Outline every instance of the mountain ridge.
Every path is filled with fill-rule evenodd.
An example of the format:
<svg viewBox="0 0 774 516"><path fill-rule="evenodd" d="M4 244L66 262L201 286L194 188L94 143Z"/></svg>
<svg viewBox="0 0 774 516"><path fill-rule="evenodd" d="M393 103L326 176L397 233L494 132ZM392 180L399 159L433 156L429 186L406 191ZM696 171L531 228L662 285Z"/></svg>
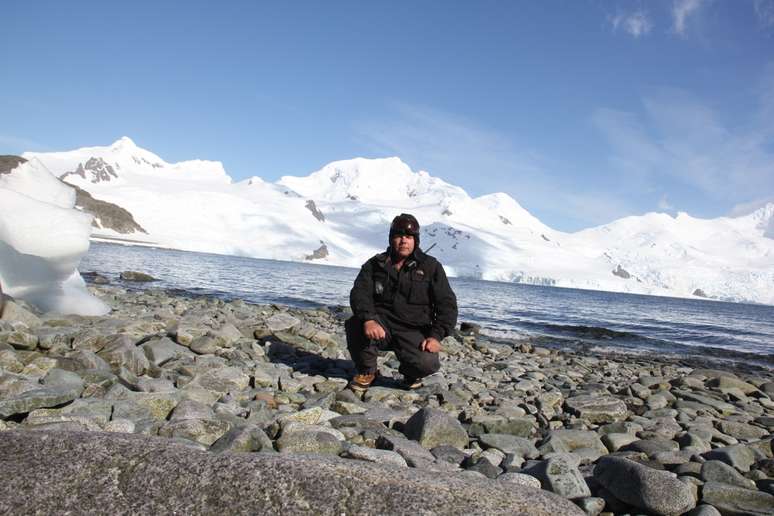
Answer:
<svg viewBox="0 0 774 516"><path fill-rule="evenodd" d="M546 226L506 193L494 193L472 198L462 189L424 171L414 171L398 158L359 158L332 162L306 176L284 176L272 184L257 176L234 183L220 162L196 160L168 163L124 137L110 145L56 153L24 153L23 158L37 158L57 176L68 174L66 178L95 197L128 210L151 239L165 246L189 250L356 267L386 246L386 230L393 215L406 211L416 214L422 225L422 247L437 246L433 249L453 276L591 289L690 297L697 291L709 298L774 304L774 273L768 265L774 257L774 202L744 216L697 219L683 212L673 216L657 212L628 217L570 234Z"/></svg>

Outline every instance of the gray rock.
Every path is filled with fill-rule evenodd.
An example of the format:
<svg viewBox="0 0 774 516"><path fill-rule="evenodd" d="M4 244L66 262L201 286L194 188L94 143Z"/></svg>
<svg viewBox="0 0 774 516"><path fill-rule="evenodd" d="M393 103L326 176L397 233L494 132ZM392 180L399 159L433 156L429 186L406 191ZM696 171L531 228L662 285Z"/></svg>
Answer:
<svg viewBox="0 0 774 516"><path fill-rule="evenodd" d="M745 472L749 471L752 465L756 460L754 452L746 446L742 445L733 445L714 449L715 450L702 454L702 457L708 460L718 460L730 465L740 471Z"/></svg>
<svg viewBox="0 0 774 516"><path fill-rule="evenodd" d="M273 452L274 450L272 442L266 434L256 425L233 427L210 446L210 451L217 453L230 452Z"/></svg>
<svg viewBox="0 0 774 516"><path fill-rule="evenodd" d="M460 449L447 445L441 445L430 450L431 453L437 460L446 462L450 464L459 465L468 457ZM415 441L407 441L411 443ZM425 449L420 446L423 451Z"/></svg>
<svg viewBox="0 0 774 516"><path fill-rule="evenodd" d="M742 475L734 468L724 462L716 460L710 460L702 463L700 474L701 478L706 482L717 482L748 489L756 489L755 483Z"/></svg>
<svg viewBox="0 0 774 516"><path fill-rule="evenodd" d="M135 385L138 391L145 392L171 393L176 391L175 385L172 381L164 379L148 378L144 376L137 379Z"/></svg>
<svg viewBox="0 0 774 516"><path fill-rule="evenodd" d="M133 340L128 336L119 334L107 338L105 345L97 354L109 364L115 373L123 366L134 374L139 376L142 375L149 366L149 362L143 351L135 345Z"/></svg>
<svg viewBox="0 0 774 516"><path fill-rule="evenodd" d="M18 358L16 354L13 350L8 349L0 350L0 369L7 372L16 373L20 373L24 369L24 365Z"/></svg>
<svg viewBox="0 0 774 516"><path fill-rule="evenodd" d="M266 322L269 329L272 333L288 331L300 325L301 321L295 317L283 312L280 312L268 318Z"/></svg>
<svg viewBox="0 0 774 516"><path fill-rule="evenodd" d="M538 448L539 452L544 455L550 453L571 453L581 450L591 450L596 456L593 460L608 453L607 449L596 432L577 430L554 430L549 433L544 441Z"/></svg>
<svg viewBox="0 0 774 516"><path fill-rule="evenodd" d="M539 456L539 452L531 440L512 435L504 434L481 434L478 438L484 448L494 448L499 450L506 454L511 453L516 454L529 459L534 459Z"/></svg>
<svg viewBox="0 0 774 516"><path fill-rule="evenodd" d="M774 511L774 496L764 492L737 487L716 482L707 482L702 488L702 502L714 506L722 515L743 516L771 515Z"/></svg>
<svg viewBox="0 0 774 516"><path fill-rule="evenodd" d="M110 371L111 367L107 362L92 351L85 349L79 349L67 354L67 358L70 359L75 366L74 369L78 371L88 369Z"/></svg>
<svg viewBox="0 0 774 516"><path fill-rule="evenodd" d="M523 417L517 416L509 417L502 415L477 415L472 418L469 430L469 434L474 437L486 433L493 433L514 435L520 437L526 438L532 435L536 429L536 422L534 417Z"/></svg>
<svg viewBox="0 0 774 516"><path fill-rule="evenodd" d="M696 434L691 432L687 432L676 439L681 449L690 449L702 453L707 452L711 450L711 446L707 440Z"/></svg>
<svg viewBox="0 0 774 516"><path fill-rule="evenodd" d="M485 457L479 457L479 458L470 460L465 470L476 472L488 478L493 479L497 478L503 471L498 467Z"/></svg>
<svg viewBox="0 0 774 516"><path fill-rule="evenodd" d="M23 414L37 409L55 407L77 399L84 390L84 382L77 374L59 369L51 369L44 378L42 387L25 391L19 395L0 400L0 418L5 419L16 414Z"/></svg>
<svg viewBox="0 0 774 516"><path fill-rule="evenodd" d="M149 418L164 421L180 401L179 393L152 393L130 392L122 392L121 394L113 395L109 393L108 399L115 399L114 404L114 418L123 418L132 420L136 423L143 419Z"/></svg>
<svg viewBox="0 0 774 516"><path fill-rule="evenodd" d="M215 354L220 348L220 341L213 337L208 335L202 335L192 339L188 345L191 351L201 355Z"/></svg>
<svg viewBox="0 0 774 516"><path fill-rule="evenodd" d="M289 423L301 423L307 425L313 425L327 422L335 418L340 417L338 413L326 410L320 407L314 407L302 410L281 416L278 418L277 422L282 429Z"/></svg>
<svg viewBox="0 0 774 516"><path fill-rule="evenodd" d="M380 449L395 451L410 463L416 459L433 462L435 458L433 454L415 441L399 437L387 435L382 435L377 438L375 445Z"/></svg>
<svg viewBox="0 0 774 516"><path fill-rule="evenodd" d="M500 466L505 469L506 472L519 472L524 464L525 460L524 458L518 455L514 454L507 454L501 463Z"/></svg>
<svg viewBox="0 0 774 516"><path fill-rule="evenodd" d="M594 469L594 478L618 499L639 508L659 514L666 515L674 515L681 514L695 507L696 501L689 485L678 480L673 474L653 469L635 462L626 459L615 457L602 457Z"/></svg>
<svg viewBox="0 0 774 516"><path fill-rule="evenodd" d="M535 488L536 489L541 489L541 481L534 477L535 476L514 472L506 472L497 477L497 480L502 482Z"/></svg>
<svg viewBox="0 0 774 516"><path fill-rule="evenodd" d="M425 448L430 449L440 445L446 444L460 448L468 447L468 435L460 423L445 412L437 409L429 408L424 408L415 413L405 424L404 434L410 439L417 441Z"/></svg>
<svg viewBox="0 0 774 516"><path fill-rule="evenodd" d="M579 470L577 460L569 454L559 454L547 460L541 461L524 472L534 476L540 480L543 488L568 499L577 499L591 496L591 491Z"/></svg>
<svg viewBox="0 0 774 516"><path fill-rule="evenodd" d="M241 368L235 367L221 367L206 370L197 374L188 385L201 387L207 390L223 394L230 392L242 391L250 386L250 376L244 373Z"/></svg>
<svg viewBox="0 0 774 516"><path fill-rule="evenodd" d="M171 360L180 356L187 355L191 355L190 351L185 347L175 343L171 339L164 337L165 338L151 340L143 344L142 348L149 362L157 366L161 366Z"/></svg>
<svg viewBox="0 0 774 516"><path fill-rule="evenodd" d="M650 456L656 453L672 451L679 449L679 446L677 442L671 440L661 439L645 439L635 441L621 448L622 451L635 451L642 452Z"/></svg>
<svg viewBox="0 0 774 516"><path fill-rule="evenodd" d="M172 411L169 417L169 421L177 421L189 419L214 418L215 414L211 407L207 404L194 400L186 399L179 402Z"/></svg>
<svg viewBox="0 0 774 516"><path fill-rule="evenodd" d="M275 368L267 364L257 364L253 372L253 378L255 387L260 388L270 388L274 389L278 387L280 372Z"/></svg>
<svg viewBox="0 0 774 516"><path fill-rule="evenodd" d="M707 386L712 387L721 392L725 392L729 389L738 389L748 396L759 391L754 385L736 378L728 376L718 376L720 377L713 378L707 381Z"/></svg>
<svg viewBox="0 0 774 516"><path fill-rule="evenodd" d="M610 452L618 451L618 450L627 445L639 440L638 436L628 433L608 433L602 435L601 440Z"/></svg>
<svg viewBox="0 0 774 516"><path fill-rule="evenodd" d="M564 402L565 409L583 419L593 423L608 423L625 420L629 414L625 403L621 400L612 396L598 395L582 395L568 398Z"/></svg>
<svg viewBox="0 0 774 516"><path fill-rule="evenodd" d="M128 435L91 433L85 434L7 432L0 442L0 513L34 512L50 514L72 512L99 513L232 513L237 514L314 512L323 514L368 513L376 506L383 513L402 513L409 507L413 513L488 514L528 513L539 515L583 514L580 510L558 497L516 485L504 491L501 483L488 481L477 482L448 476L331 458L294 457L273 455L217 454L197 452L188 447L161 440ZM244 493L261 493L261 496L244 496Z"/></svg>
<svg viewBox="0 0 774 516"><path fill-rule="evenodd" d="M77 399L69 404L59 408L38 409L30 412L23 424L29 426L37 426L54 423L65 422L74 422L82 424L90 431L100 430L107 425L111 417L113 408L111 401L90 398L85 399Z"/></svg>
<svg viewBox="0 0 774 516"><path fill-rule="evenodd" d="M767 430L756 426L738 422L725 420L723 420L718 423L718 430L724 434L731 436L737 439L748 440L752 440L759 439L768 434Z"/></svg>
<svg viewBox="0 0 774 516"><path fill-rule="evenodd" d="M688 516L721 516L721 514L715 507L706 504L702 504L685 514Z"/></svg>
<svg viewBox="0 0 774 516"><path fill-rule="evenodd" d="M148 274L136 271L124 271L119 274L120 279L125 281L136 282L152 282L157 279Z"/></svg>
<svg viewBox="0 0 774 516"><path fill-rule="evenodd" d="M342 432L329 426L319 425L310 425L298 422L289 422L282 426L282 434L284 435L295 432L301 432L310 433L319 432L326 433L331 435L340 441L344 441L346 438Z"/></svg>
<svg viewBox="0 0 774 516"><path fill-rule="evenodd" d="M734 413L736 410L734 406L719 399L704 395L697 394L692 392L681 392L680 397L685 400L692 401L711 407L722 414L727 415Z"/></svg>
<svg viewBox="0 0 774 516"><path fill-rule="evenodd" d="M206 446L210 446L224 435L230 428L229 423L216 419L181 419L167 422L159 431L159 435L166 437L181 438L196 442Z"/></svg>
<svg viewBox="0 0 774 516"><path fill-rule="evenodd" d="M277 449L282 453L305 453L328 454L337 455L342 452L343 448L342 442L329 433L313 431L311 432L298 431L284 434L276 441Z"/></svg>
<svg viewBox="0 0 774 516"><path fill-rule="evenodd" d="M603 498L595 497L589 497L580 499L574 501L584 512L588 516L598 516L602 511L605 507L605 501Z"/></svg>
<svg viewBox="0 0 774 516"><path fill-rule="evenodd" d="M36 315L22 306L19 302L15 301L9 297L5 296L4 298L5 302L3 307L0 311L0 320L4 321L21 322L31 328L38 328L42 323L41 319Z"/></svg>
<svg viewBox="0 0 774 516"><path fill-rule="evenodd" d="M34 350L38 347L39 338L35 335L26 331L19 331L10 332L5 339L6 343L18 350L23 350L27 351Z"/></svg>
<svg viewBox="0 0 774 516"><path fill-rule="evenodd" d="M347 449L343 456L354 459L363 460L369 462L402 467L408 467L406 461L401 455L396 452L388 450L376 449L353 445Z"/></svg>

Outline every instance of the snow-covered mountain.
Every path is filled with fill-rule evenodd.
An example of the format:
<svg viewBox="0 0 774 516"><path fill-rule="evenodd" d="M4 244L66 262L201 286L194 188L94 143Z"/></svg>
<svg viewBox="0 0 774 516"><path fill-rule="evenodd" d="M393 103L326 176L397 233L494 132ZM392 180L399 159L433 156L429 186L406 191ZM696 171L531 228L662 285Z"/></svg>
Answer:
<svg viewBox="0 0 774 516"><path fill-rule="evenodd" d="M422 225L422 248L436 245L430 253L439 257L451 275L565 287L690 297L694 296L774 304L774 203L738 218L697 219L681 212L677 217L655 213L621 219L605 225L569 234L547 227L507 195L500 192L472 199L465 191L423 171L415 172L398 158L335 161L305 177L284 176L274 184L257 177L234 183L219 162L196 160L170 164L124 137L108 147L93 147L58 153L25 153L23 157L40 162L55 175L93 195L94 199L112 203L129 211L146 233L123 233L96 229L96 235L155 242L159 245L188 250L286 260L307 261L356 267L387 244L387 227L396 213L415 213Z"/></svg>

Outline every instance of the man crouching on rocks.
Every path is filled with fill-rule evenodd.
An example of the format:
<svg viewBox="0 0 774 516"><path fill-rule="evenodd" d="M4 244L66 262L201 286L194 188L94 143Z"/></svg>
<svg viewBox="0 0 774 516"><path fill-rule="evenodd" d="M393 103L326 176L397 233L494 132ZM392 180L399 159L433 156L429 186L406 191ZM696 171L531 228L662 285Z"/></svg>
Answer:
<svg viewBox="0 0 774 516"><path fill-rule="evenodd" d="M403 375L405 387L411 389L421 386L421 379L439 370L440 366L439 354L442 339L451 333L455 327L458 313L456 297L450 286L442 265L434 258L419 249L419 225L415 217L409 214L399 214L392 222L389 233L389 247L386 252L374 256L362 266L350 294L350 302L354 314L345 324L348 349L358 371L350 383L351 390L364 391L376 380L378 350L386 348L393 350L400 362L399 372Z"/></svg>

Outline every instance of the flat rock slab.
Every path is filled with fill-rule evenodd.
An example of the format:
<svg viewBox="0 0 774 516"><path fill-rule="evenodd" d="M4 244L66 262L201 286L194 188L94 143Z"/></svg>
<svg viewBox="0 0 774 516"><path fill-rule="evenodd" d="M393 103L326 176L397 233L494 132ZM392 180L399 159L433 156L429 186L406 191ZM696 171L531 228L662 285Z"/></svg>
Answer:
<svg viewBox="0 0 774 516"><path fill-rule="evenodd" d="M576 505L553 494L512 483L505 490L502 482L398 468L331 457L281 456L274 454L216 454L198 451L163 439L145 436L88 432L31 432L6 431L0 442L0 513L126 513L321 514L481 514L584 515Z"/></svg>
<svg viewBox="0 0 774 516"><path fill-rule="evenodd" d="M629 414L626 404L621 400L613 396L597 395L582 395L566 399L564 403L567 410L581 418L593 423L610 423L625 420Z"/></svg>

